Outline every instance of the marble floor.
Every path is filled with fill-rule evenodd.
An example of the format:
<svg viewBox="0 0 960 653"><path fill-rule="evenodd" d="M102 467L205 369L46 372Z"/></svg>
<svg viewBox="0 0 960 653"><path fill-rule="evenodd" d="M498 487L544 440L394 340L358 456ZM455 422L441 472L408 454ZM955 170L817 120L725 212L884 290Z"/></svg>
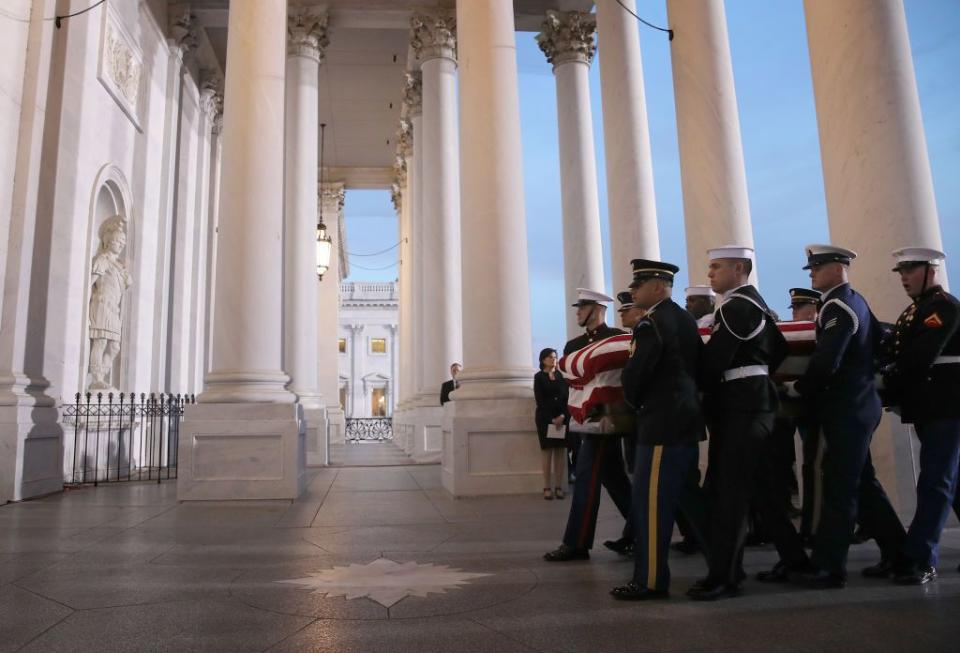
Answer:
<svg viewBox="0 0 960 653"><path fill-rule="evenodd" d="M940 580L925 587L902 587L855 577L843 591L812 591L748 582L744 596L710 605L683 599L683 592L704 570L702 559L677 554L671 559L675 597L652 605L613 602L607 590L630 577L630 563L600 547L589 562L545 563L540 554L557 544L570 503L527 496L451 500L440 486L438 466L432 466L350 467L314 470L309 490L298 502L203 503L177 504L174 484L122 484L75 490L40 500L0 507L0 651L334 651L338 652L515 651L687 651L838 651L956 651L960 640L960 530L952 526L945 538ZM599 540L616 536L621 524L615 510L606 501L601 508ZM750 549L746 561L750 573L771 566L776 556L770 549ZM858 568L875 561L876 550L870 543L853 549L851 567Z"/></svg>

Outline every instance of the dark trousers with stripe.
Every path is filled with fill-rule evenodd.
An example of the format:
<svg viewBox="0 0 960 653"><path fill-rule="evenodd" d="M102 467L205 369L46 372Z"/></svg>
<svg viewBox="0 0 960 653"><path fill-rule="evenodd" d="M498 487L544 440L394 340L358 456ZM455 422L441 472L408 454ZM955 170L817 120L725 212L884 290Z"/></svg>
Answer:
<svg viewBox="0 0 960 653"><path fill-rule="evenodd" d="M920 455L920 471L917 484L917 503L915 515L910 525L904 547L905 556L912 562L936 567L938 560L938 546L941 533L953 503L955 509L960 504L960 500L957 496L958 472L960 465L960 417L916 422L915 428L921 444Z"/></svg>
<svg viewBox="0 0 960 653"><path fill-rule="evenodd" d="M792 567L804 563L807 559L802 545L802 541L794 526L789 513L791 505L791 483L792 467L784 464L782 441L788 434L792 440L795 424L791 419L788 423L778 420L773 435L765 441L761 458L757 466L755 481L755 500L766 537L774 544L783 562Z"/></svg>
<svg viewBox="0 0 960 653"><path fill-rule="evenodd" d="M801 420L796 423L802 442L802 453L803 457L801 471L803 481L802 494L802 512L800 532L806 537L815 534L819 519L822 500L822 458L824 451L820 429L813 424Z"/></svg>
<svg viewBox="0 0 960 653"><path fill-rule="evenodd" d="M636 454L632 501L633 522L635 527L635 561L633 581L641 586L658 590L668 590L670 581L668 559L669 549L674 523L691 469L697 465L698 449L696 445L658 445L654 446L638 444Z"/></svg>
<svg viewBox="0 0 960 653"><path fill-rule="evenodd" d="M906 534L898 517L876 476L869 450L870 440L879 421L879 417L868 422L851 418L837 420L823 419L821 427L826 449L823 459L823 499L820 522L817 529L812 557L814 565L829 572L845 575L848 550L858 520L875 538L884 559L894 561L902 550Z"/></svg>
<svg viewBox="0 0 960 653"><path fill-rule="evenodd" d="M631 485L625 471L620 438L608 436L586 436L581 440L577 461L571 508L563 540L565 545L579 549L591 549L593 544L600 499L600 485L606 488L622 516L629 522ZM623 537L633 537L626 525Z"/></svg>

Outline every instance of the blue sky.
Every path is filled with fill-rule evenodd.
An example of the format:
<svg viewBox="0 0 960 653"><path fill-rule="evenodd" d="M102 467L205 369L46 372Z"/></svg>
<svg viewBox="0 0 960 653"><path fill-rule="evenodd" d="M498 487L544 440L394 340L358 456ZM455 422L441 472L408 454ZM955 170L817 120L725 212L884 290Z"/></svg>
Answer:
<svg viewBox="0 0 960 653"><path fill-rule="evenodd" d="M802 5L800 1L737 0L726 5L761 289L774 308L785 309L787 288L808 283L808 279L795 263L803 259L799 249L808 242L828 242L828 232L815 111ZM546 346L561 347L565 339L558 142L554 77L531 32L517 34L533 346L533 353ZM960 278L960 4L955 0L905 0L905 6L944 245L949 256L948 273L955 286ZM669 46L666 35L641 26L640 33L653 159L662 258L681 265L677 288L687 286L681 188ZM352 280L386 280L396 278L396 252L370 257L356 255L387 249L397 241L397 223L388 193L381 191L348 191L345 207ZM610 269L599 71L595 61L590 74L604 252L609 290ZM638 0L638 12L658 26L667 24L665 2Z"/></svg>

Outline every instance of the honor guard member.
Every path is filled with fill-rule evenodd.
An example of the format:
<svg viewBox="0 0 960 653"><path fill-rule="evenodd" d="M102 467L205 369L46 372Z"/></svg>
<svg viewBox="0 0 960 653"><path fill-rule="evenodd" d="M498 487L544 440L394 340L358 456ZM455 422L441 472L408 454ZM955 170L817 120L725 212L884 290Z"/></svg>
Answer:
<svg viewBox="0 0 960 653"><path fill-rule="evenodd" d="M685 308L696 320L698 327L705 328L711 327L713 323L713 315L715 310L716 294L709 285L693 285L685 289Z"/></svg>
<svg viewBox="0 0 960 653"><path fill-rule="evenodd" d="M610 591L615 598L623 600L643 600L667 597L670 579L668 553L676 511L686 507L682 502L685 482L697 462L699 442L706 438L696 378L702 343L695 319L671 299L673 279L678 269L674 264L638 259L633 261L634 281L631 287L635 304L647 312L634 328L630 357L622 373L626 401L637 411L637 451L632 500L632 517L636 535L634 572L631 582Z"/></svg>
<svg viewBox="0 0 960 653"><path fill-rule="evenodd" d="M575 472L575 480L569 516L562 544L556 549L545 554L543 559L553 562L588 559L593 543L600 499L600 484L604 486L625 520L629 520L631 486L625 470L619 438L606 434L576 433L576 422L571 420L569 429L574 436L580 435L581 441ZM586 330L582 335L567 342L562 353L566 356L592 343L624 332L605 324L606 303L614 301L604 293L578 287L578 301L573 305L577 310L577 323ZM633 539L626 527L623 536L615 543L625 550Z"/></svg>
<svg viewBox="0 0 960 653"><path fill-rule="evenodd" d="M755 478L766 438L770 435L779 401L770 373L786 358L787 346L766 303L748 279L753 267L753 248L738 246L727 246L709 250L709 278L713 290L723 296L716 311L710 339L704 348L700 371L701 387L705 393L704 406L710 437L706 485L711 503L709 573L687 592L695 600L711 600L738 595L743 576L742 557Z"/></svg>
<svg viewBox="0 0 960 653"><path fill-rule="evenodd" d="M858 518L874 533L882 555L881 563L863 570L864 576L886 575L906 537L903 527L876 477L869 451L870 440L881 416L881 406L875 385L875 353L880 334L879 324L861 295L852 289L847 279L848 267L857 254L849 250L829 245L810 245L806 247L807 264L803 269L809 270L813 288L822 292L816 332L816 346L806 371L800 379L786 384L789 396L802 399L820 426L825 445L823 460L823 502L812 553L814 569L790 577L808 586L819 588L839 588L845 586L847 554Z"/></svg>
<svg viewBox="0 0 960 653"><path fill-rule="evenodd" d="M811 544L819 517L819 509L822 499L821 463L823 452L823 445L819 430L808 411L803 411L801 406L797 406L798 411L793 420L802 440L802 461L801 472L802 482L802 509L800 533L805 545ZM806 288L791 288L789 292L790 296L790 306L793 321L815 322L819 311L821 292Z"/></svg>
<svg viewBox="0 0 960 653"><path fill-rule="evenodd" d="M901 283L912 302L900 316L894 330L893 363L884 370L885 385L900 408L902 422L913 424L921 443L916 512L909 528L903 550L903 559L897 566L895 580L907 584L924 584L936 576L939 539L953 501L955 511L960 503L957 496L958 468L960 457L960 301L942 288L939 278L940 265L946 255L936 250L913 247L893 251Z"/></svg>

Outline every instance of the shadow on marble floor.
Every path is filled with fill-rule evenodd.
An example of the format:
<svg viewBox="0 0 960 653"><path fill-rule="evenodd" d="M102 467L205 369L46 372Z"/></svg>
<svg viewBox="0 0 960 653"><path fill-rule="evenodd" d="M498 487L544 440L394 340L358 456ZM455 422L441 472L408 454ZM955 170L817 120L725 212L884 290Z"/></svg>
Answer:
<svg viewBox="0 0 960 653"><path fill-rule="evenodd" d="M853 576L847 590L813 591L748 582L743 597L714 604L687 602L682 593L705 569L701 557L672 554L674 598L653 604L621 604L608 597L609 588L629 579L632 563L599 547L588 562L549 564L540 555L559 542L570 500L546 502L534 495L453 500L440 487L438 466L312 468L309 490L296 502L227 502L177 503L174 483L124 484L76 490L39 500L0 507L0 651L388 651L542 651L546 653L569 651L843 651L955 651L960 637L960 531L953 522L944 536L940 580L924 587L903 587ZM614 507L604 499L598 529L598 542L617 535L622 525ZM777 555L770 548L748 549L745 566L750 574L773 565ZM873 563L879 553L870 542L851 549L851 571Z"/></svg>

